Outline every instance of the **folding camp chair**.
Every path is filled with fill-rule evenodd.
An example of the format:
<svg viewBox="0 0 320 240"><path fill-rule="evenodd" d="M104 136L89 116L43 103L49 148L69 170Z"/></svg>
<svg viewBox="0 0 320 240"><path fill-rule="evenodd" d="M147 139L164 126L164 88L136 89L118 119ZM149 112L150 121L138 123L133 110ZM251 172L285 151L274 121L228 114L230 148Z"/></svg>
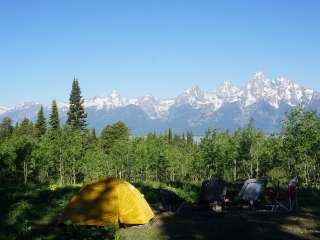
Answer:
<svg viewBox="0 0 320 240"><path fill-rule="evenodd" d="M278 185L277 189L276 194L272 205L271 205L273 213L274 212L282 210L289 212L293 210L298 207L297 192L296 187L298 183L297 177L293 179L290 179L288 183L288 187L287 192L281 192Z"/></svg>
<svg viewBox="0 0 320 240"><path fill-rule="evenodd" d="M266 182L266 178L262 178L258 179L249 179L245 181L241 189L236 198L236 200L241 201L245 201L243 202L249 203L250 208L252 209L257 206L257 204L258 200L263 193L265 189L267 181Z"/></svg>
<svg viewBox="0 0 320 240"><path fill-rule="evenodd" d="M214 211L220 212L224 206L225 204L225 198L227 190L227 186L226 182L220 179L213 179L215 178L208 180L203 182L201 188L200 202L207 205L208 206Z"/></svg>

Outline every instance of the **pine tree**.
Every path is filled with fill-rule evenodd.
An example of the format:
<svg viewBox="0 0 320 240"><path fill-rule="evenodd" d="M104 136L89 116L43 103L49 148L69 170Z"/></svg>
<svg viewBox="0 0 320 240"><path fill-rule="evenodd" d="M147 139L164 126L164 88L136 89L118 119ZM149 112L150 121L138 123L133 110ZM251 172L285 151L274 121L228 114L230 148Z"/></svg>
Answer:
<svg viewBox="0 0 320 240"><path fill-rule="evenodd" d="M97 140L96 131L94 127L93 130L92 128L90 135L91 133L91 137L95 142Z"/></svg>
<svg viewBox="0 0 320 240"><path fill-rule="evenodd" d="M171 144L172 142L172 132L171 128L169 128L168 133L168 144Z"/></svg>
<svg viewBox="0 0 320 240"><path fill-rule="evenodd" d="M185 138L185 133L183 131L182 136L182 140L184 143L186 139Z"/></svg>
<svg viewBox="0 0 320 240"><path fill-rule="evenodd" d="M33 123L27 118L25 118L19 123L17 123L14 129L14 133L17 135L26 135L33 136L35 135L35 131Z"/></svg>
<svg viewBox="0 0 320 240"><path fill-rule="evenodd" d="M193 143L193 135L191 131L187 131L187 137L186 141L188 145L192 145Z"/></svg>
<svg viewBox="0 0 320 240"><path fill-rule="evenodd" d="M0 125L0 140L3 139L7 138L7 137L11 136L11 135L13 131L12 120L10 119L11 118L5 117L2 121Z"/></svg>
<svg viewBox="0 0 320 240"><path fill-rule="evenodd" d="M40 137L46 132L46 121L43 110L43 107L42 104L38 113L38 116L37 121L35 125L36 131L37 136Z"/></svg>
<svg viewBox="0 0 320 240"><path fill-rule="evenodd" d="M52 106L51 113L49 118L49 122L50 126L53 130L56 130L60 128L59 116L57 104L55 100L52 101Z"/></svg>
<svg viewBox="0 0 320 240"><path fill-rule="evenodd" d="M88 136L87 140L88 144L93 144L97 142L97 139L96 132L95 128L93 128L88 132Z"/></svg>
<svg viewBox="0 0 320 240"><path fill-rule="evenodd" d="M84 130L87 124L86 125L86 120L87 114L86 114L83 106L84 100L81 95L81 91L80 89L78 79L74 78L72 86L72 88L69 100L70 105L69 108L67 123L69 125L74 129Z"/></svg>

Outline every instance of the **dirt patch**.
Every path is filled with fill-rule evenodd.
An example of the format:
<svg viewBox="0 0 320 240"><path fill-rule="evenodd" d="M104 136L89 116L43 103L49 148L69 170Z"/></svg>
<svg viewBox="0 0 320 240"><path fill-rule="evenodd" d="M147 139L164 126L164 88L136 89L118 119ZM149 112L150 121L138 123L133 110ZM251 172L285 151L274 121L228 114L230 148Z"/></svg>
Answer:
<svg viewBox="0 0 320 240"><path fill-rule="evenodd" d="M276 239L282 240L291 239L309 239L313 240L320 239L320 233L319 229L320 223L320 216L314 212L305 209L296 213L279 213L261 212L239 211L232 211L219 214L211 213L207 211L189 210L179 215L169 212L158 214L156 221L153 225L143 228L127 228L120 231L123 237L128 240L133 239L137 240L142 239L159 240L184 239Z"/></svg>

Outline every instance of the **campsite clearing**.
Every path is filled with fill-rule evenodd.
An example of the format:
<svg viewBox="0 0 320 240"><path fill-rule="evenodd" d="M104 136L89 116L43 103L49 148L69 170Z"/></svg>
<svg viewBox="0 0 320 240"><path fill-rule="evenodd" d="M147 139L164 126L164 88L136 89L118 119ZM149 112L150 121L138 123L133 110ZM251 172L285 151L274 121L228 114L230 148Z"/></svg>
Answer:
<svg viewBox="0 0 320 240"><path fill-rule="evenodd" d="M295 213L277 213L241 211L232 210L221 215L211 214L207 212L189 211L183 211L179 217L170 212L164 212L157 215L155 223L149 226L121 228L119 232L123 240L138 239L156 240L187 239L309 239L313 240L320 239L320 206L318 197L320 190L301 189L299 193L300 209ZM0 198L1 202L0 211L0 239L88 239L112 239L113 234L117 229L101 227L90 227L60 226L55 223L56 219L62 214L71 197L79 191L79 186L74 187L70 186L51 190L46 186L31 186L25 187L3 186L0 190ZM153 207L158 201L155 185L146 184L137 186ZM182 188L171 186L167 188L183 194L179 196L192 196L194 187L190 185L189 187ZM189 193L184 190L188 188Z"/></svg>
<svg viewBox="0 0 320 240"><path fill-rule="evenodd" d="M292 239L309 239L313 240L320 239L320 214L310 209L304 209L301 211L290 215L286 214L259 212L232 212L221 215L212 215L205 213L190 213L184 216L176 216L172 213L164 213L158 216L156 222L149 227L133 228L121 229L120 232L124 239L131 239L140 240L147 239L151 240L192 239L257 239L277 239L281 240Z"/></svg>

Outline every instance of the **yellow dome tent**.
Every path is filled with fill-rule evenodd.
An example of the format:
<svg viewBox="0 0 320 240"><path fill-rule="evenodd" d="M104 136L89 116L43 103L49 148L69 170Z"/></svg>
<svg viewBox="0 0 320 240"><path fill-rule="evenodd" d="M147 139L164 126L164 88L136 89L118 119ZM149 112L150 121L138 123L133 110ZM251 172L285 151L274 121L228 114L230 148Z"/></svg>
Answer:
<svg viewBox="0 0 320 240"><path fill-rule="evenodd" d="M126 181L112 178L105 178L90 183L84 186L79 192L79 193L72 198L63 215L62 220L63 221L71 220L72 223L83 225L96 225L101 226L120 223L125 224L147 224L154 216L154 215L149 205L142 194L132 185Z"/></svg>

